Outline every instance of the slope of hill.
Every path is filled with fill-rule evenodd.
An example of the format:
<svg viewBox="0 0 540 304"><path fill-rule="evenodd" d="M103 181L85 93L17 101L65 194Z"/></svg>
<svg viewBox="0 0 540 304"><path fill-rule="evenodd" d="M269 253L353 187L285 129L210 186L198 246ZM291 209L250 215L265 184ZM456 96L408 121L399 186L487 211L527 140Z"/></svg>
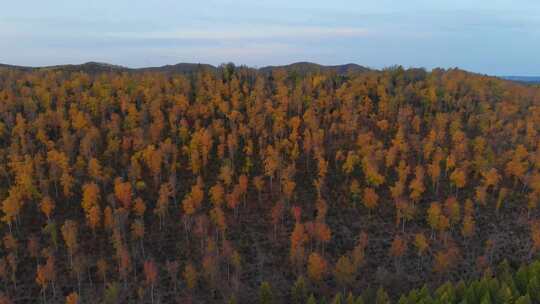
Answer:
<svg viewBox="0 0 540 304"><path fill-rule="evenodd" d="M337 293L350 294L355 303L392 303L406 293L405 303L479 303L516 303L527 303L527 296L539 302L539 263L530 263L540 256L540 88L459 70L394 68L336 76L336 67L313 74L309 71L322 67L302 63L272 77L267 72L228 65L215 68L220 72L208 73L200 65L184 65L143 71L97 63L13 71L13 67L0 68L0 303L64 303L67 294L77 293L81 303L298 303L329 302ZM92 73L58 73L58 69L77 72L82 68ZM180 72L172 77L164 71Z"/></svg>

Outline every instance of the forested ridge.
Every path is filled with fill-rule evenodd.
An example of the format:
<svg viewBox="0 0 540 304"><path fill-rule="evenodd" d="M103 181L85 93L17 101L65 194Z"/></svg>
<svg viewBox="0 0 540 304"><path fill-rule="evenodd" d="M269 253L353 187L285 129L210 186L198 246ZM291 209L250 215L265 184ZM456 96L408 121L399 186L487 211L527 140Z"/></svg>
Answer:
<svg viewBox="0 0 540 304"><path fill-rule="evenodd" d="M303 71L276 69L266 72L230 65L214 70L200 70L188 74L114 71L96 73L56 70L0 69L0 275L1 303L322 303L540 303L540 267L537 261L540 244L540 88L457 70L392 69L337 72L333 70Z"/></svg>

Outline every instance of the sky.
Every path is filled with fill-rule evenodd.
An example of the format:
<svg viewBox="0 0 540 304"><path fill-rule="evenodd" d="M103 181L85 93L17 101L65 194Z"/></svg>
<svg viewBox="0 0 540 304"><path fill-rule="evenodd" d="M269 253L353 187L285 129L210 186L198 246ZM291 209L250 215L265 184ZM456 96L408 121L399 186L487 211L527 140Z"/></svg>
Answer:
<svg viewBox="0 0 540 304"><path fill-rule="evenodd" d="M96 61L132 67L158 66L186 62L218 64L232 62L256 67L285 64L300 61L309 61L325 64L355 63L374 68L401 65L405 67L444 68L456 67L485 74L531 76L540 74L540 1L536 0L334 0L189 0L27 0L23 1L5 1L0 12L0 63L30 66L39 66Z"/></svg>

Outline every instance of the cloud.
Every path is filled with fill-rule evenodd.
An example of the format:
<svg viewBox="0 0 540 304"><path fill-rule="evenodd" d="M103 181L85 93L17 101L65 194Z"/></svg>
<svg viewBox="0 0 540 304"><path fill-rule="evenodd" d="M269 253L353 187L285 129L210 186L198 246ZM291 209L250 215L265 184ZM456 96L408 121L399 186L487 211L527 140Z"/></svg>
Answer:
<svg viewBox="0 0 540 304"><path fill-rule="evenodd" d="M117 38L161 39L182 39L235 40L269 38L277 39L280 38L324 38L347 37L351 38L369 35L370 31L365 28L355 27L334 27L312 26L277 26L270 25L266 26L254 25L248 25L240 27L222 27L218 29L214 29L210 28L206 29L180 29L169 31L145 32L110 32L105 34L106 37Z"/></svg>

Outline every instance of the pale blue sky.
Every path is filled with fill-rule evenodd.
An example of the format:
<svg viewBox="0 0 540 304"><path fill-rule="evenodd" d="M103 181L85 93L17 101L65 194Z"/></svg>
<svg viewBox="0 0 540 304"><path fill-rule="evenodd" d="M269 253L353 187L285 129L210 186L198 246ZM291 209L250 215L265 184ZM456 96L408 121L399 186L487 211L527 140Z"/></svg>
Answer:
<svg viewBox="0 0 540 304"><path fill-rule="evenodd" d="M153 66L183 62L201 62L215 64L226 62L256 66L283 64L299 61L312 61L324 64L356 63L376 68L399 64L408 67L457 67L483 73L499 75L540 75L540 0L378 0L374 1L352 0L321 1L317 0L202 0L198 1L148 0L27 0L23 1L4 1L0 14L0 62L21 65L46 65L100 61L132 67Z"/></svg>

